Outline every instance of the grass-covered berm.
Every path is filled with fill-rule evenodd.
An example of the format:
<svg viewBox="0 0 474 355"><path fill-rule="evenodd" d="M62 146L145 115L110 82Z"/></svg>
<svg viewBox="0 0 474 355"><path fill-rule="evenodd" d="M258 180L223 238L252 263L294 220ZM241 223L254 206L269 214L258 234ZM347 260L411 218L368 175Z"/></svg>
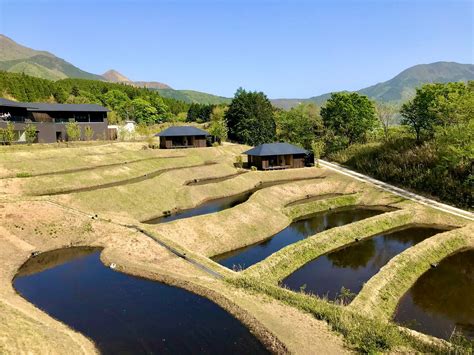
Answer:
<svg viewBox="0 0 474 355"><path fill-rule="evenodd" d="M34 253L72 246L99 246L104 248L100 258L107 265L114 263L117 271L133 274L187 289L212 300L232 314L250 329L274 353L333 354L356 351L447 352L447 345L433 338L404 330L389 321L399 298L429 266L429 262L436 262L448 254L472 244L472 222L437 211L324 168L308 168L266 172L248 171L243 174L234 165L237 156L249 147L228 144L219 147L179 150L143 149L144 143L98 143L93 144L12 146L0 148L0 353L93 353L98 351L91 341L33 306L14 291L12 281L19 267ZM281 280L314 258L352 242L386 231L413 224L434 224L455 229L431 237L395 257L372 278L349 306L333 303L302 292L294 292L278 286ZM317 212L356 205L390 207L390 211L344 226L336 227L287 246L242 272L230 270L212 261L209 257L264 241L296 220ZM150 219L196 207L207 201L243 193L270 181L279 183L255 191L246 201L221 211L159 224L142 223Z"/></svg>

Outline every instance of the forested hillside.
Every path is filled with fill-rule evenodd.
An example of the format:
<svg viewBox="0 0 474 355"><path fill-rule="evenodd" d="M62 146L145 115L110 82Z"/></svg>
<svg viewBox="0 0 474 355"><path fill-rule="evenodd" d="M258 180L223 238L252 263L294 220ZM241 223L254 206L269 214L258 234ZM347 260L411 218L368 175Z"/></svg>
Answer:
<svg viewBox="0 0 474 355"><path fill-rule="evenodd" d="M36 102L77 103L99 103L111 109L110 119L112 122L121 120L130 119L145 123L151 123L174 119L180 114L185 116L189 108L189 104L175 99L161 97L157 92L124 84L118 84L95 80L77 79L66 79L55 81L37 78L23 74L11 73L0 71L0 96L14 99L20 101Z"/></svg>

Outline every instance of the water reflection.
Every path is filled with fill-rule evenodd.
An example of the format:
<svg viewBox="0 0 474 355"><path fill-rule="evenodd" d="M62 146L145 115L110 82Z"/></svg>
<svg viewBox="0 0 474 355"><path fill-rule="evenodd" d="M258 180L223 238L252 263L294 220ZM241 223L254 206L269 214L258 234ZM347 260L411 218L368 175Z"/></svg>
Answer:
<svg viewBox="0 0 474 355"><path fill-rule="evenodd" d="M441 261L437 267L429 270L422 275L400 301L394 319L398 323L406 325L410 328L448 340L455 330L474 340L474 250L470 249L450 256Z"/></svg>
<svg viewBox="0 0 474 355"><path fill-rule="evenodd" d="M213 213L234 207L248 200L256 191L269 187L286 183L305 180L312 180L321 179L324 177L311 177L309 178L289 179L266 182L259 184L251 190L243 193L221 198L211 200L191 209L183 210L172 214L159 217L145 221L142 223L152 224L156 224L170 222L175 220Z"/></svg>
<svg viewBox="0 0 474 355"><path fill-rule="evenodd" d="M337 299L340 294L342 287L348 289L353 293L358 293L365 282L378 272L391 258L413 245L442 231L440 229L417 226L375 236L352 244L348 246L319 257L299 269L282 281L283 285L293 290L298 291L303 287L306 291L322 297L326 297L331 300Z"/></svg>
<svg viewBox="0 0 474 355"><path fill-rule="evenodd" d="M211 301L182 289L116 272L104 266L100 260L98 249L88 248L70 248L42 254L28 261L21 269L14 281L14 287L22 296L53 317L63 322L92 339L102 353L118 354L163 353L175 354L220 353L250 354L267 352L255 337L238 321Z"/></svg>
<svg viewBox="0 0 474 355"><path fill-rule="evenodd" d="M368 218L385 212L390 209L379 206L371 207L347 207L326 211L308 216L301 220L292 223L286 228L269 239L255 245L243 248L219 255L212 259L227 267L237 269L244 269L264 259L275 252L288 245L328 229L344 225Z"/></svg>

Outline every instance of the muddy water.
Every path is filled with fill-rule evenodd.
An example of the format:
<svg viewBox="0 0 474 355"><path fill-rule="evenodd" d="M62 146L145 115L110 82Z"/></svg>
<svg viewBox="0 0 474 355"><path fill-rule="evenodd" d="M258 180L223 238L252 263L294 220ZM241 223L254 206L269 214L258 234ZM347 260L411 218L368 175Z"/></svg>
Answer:
<svg viewBox="0 0 474 355"><path fill-rule="evenodd" d="M375 206L376 207L346 207L318 213L292 223L287 227L269 239L257 244L216 256L213 259L222 265L237 270L246 268L264 259L270 255L288 245L328 229L344 225L377 215L388 211L384 208Z"/></svg>
<svg viewBox="0 0 474 355"><path fill-rule="evenodd" d="M317 258L305 265L283 280L282 284L291 289L296 291L300 290L333 300L337 299L341 294L342 287L348 289L353 293L358 293L364 284L374 275L393 257L410 247L442 231L436 228L416 226L411 227L378 235L355 243ZM349 296L343 300L348 301L353 297Z"/></svg>
<svg viewBox="0 0 474 355"><path fill-rule="evenodd" d="M149 224L156 224L170 222L175 220L187 218L221 211L233 207L246 201L251 197L254 192L272 186L296 181L321 179L321 177L313 177L307 178L285 180L281 180L261 183L251 190L246 192L222 198L214 199L204 203L194 208L180 211L167 216L162 216L142 222Z"/></svg>
<svg viewBox="0 0 474 355"><path fill-rule="evenodd" d="M449 339L455 330L470 339L474 339L474 250L471 249L454 254L442 260L436 268L431 268L420 277L413 286L402 298L399 303L394 317L394 321L415 330L441 338Z"/></svg>
<svg viewBox="0 0 474 355"><path fill-rule="evenodd" d="M116 272L104 266L99 258L100 250L91 248L72 248L59 250L42 254L28 261L20 270L13 283L16 290L26 299L53 317L63 322L93 340L102 353L116 354L161 353L185 354L202 353L232 353L239 354L268 353L259 341L238 321L211 301L182 289Z"/></svg>

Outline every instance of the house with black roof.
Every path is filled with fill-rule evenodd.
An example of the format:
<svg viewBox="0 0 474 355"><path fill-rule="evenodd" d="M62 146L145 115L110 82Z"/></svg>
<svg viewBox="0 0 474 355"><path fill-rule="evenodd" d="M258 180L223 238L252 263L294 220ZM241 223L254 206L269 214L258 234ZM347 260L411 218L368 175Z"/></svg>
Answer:
<svg viewBox="0 0 474 355"><path fill-rule="evenodd" d="M40 103L18 102L0 98L0 128L6 128L9 121L13 123L16 137L18 142L24 141L24 132L27 124L33 124L36 128L38 142L49 143L68 139L65 124L69 122L77 122L81 130L81 139L84 139L84 126L90 126L93 131L93 139L107 139L108 135L107 124L107 115L108 109L100 105L94 104L56 104Z"/></svg>
<svg viewBox="0 0 474 355"><path fill-rule="evenodd" d="M160 149L186 148L192 148L207 147L207 138L210 134L208 132L193 126L172 126L159 133L155 135L160 138Z"/></svg>
<svg viewBox="0 0 474 355"><path fill-rule="evenodd" d="M248 167L254 166L260 170L269 170L293 168L301 168L305 166L305 158L308 153L306 150L288 143L266 143L255 147L243 153L248 156Z"/></svg>

